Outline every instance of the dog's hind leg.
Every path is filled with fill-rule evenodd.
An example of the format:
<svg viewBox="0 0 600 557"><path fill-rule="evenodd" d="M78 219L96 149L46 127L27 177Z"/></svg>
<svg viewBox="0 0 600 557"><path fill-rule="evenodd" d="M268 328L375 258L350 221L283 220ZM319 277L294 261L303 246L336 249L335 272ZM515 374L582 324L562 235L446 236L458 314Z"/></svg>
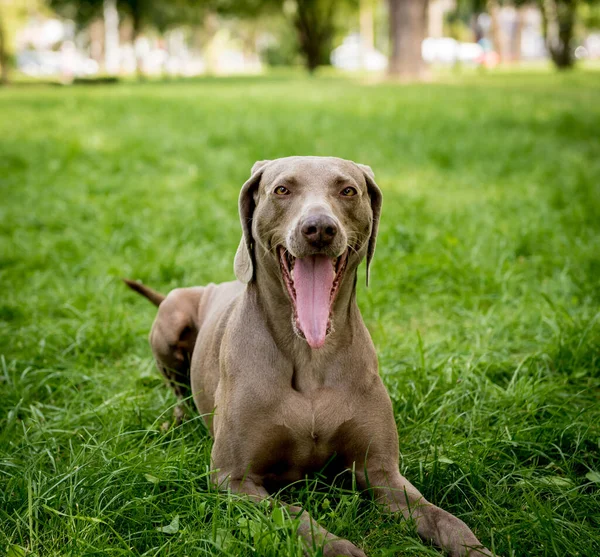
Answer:
<svg viewBox="0 0 600 557"><path fill-rule="evenodd" d="M191 395L190 364L198 332L198 308L204 288L198 287L176 289L170 292L166 298L160 304L150 335L150 342L157 366L164 376L175 393L179 401L174 410L175 424L180 424L185 415L183 401Z"/></svg>

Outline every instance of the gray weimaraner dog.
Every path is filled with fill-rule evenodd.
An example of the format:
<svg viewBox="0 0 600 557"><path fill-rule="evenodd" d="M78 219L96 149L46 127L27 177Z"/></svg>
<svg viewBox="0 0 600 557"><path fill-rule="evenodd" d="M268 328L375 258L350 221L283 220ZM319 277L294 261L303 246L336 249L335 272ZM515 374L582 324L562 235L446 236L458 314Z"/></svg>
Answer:
<svg viewBox="0 0 600 557"><path fill-rule="evenodd" d="M257 499L269 498L269 492L323 468L333 457L341 469L354 469L359 487L373 490L376 498L390 511L414 519L419 534L455 556L490 555L463 521L427 501L399 472L399 442L391 401L379 375L375 349L357 306L355 294L357 267L366 256L367 274L375 248L382 198L371 168L342 159L325 157L292 157L256 163L239 196L239 210L243 234L233 265L238 281L172 290L166 297L138 283L125 281L160 307L149 338L157 364L182 398L190 388L195 404L214 437L211 461L219 487ZM310 547L321 546L324 555L365 556L363 550L320 527L299 507L289 506L290 513L299 519L299 532Z"/></svg>

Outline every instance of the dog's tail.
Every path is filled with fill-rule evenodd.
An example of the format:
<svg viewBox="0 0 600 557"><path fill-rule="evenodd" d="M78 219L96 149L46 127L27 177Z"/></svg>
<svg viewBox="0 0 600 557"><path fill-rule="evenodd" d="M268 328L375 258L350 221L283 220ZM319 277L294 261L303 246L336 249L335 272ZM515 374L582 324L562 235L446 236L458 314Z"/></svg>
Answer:
<svg viewBox="0 0 600 557"><path fill-rule="evenodd" d="M164 301L165 297L164 295L139 282L123 278L122 279L128 287L150 300L154 305L159 306Z"/></svg>

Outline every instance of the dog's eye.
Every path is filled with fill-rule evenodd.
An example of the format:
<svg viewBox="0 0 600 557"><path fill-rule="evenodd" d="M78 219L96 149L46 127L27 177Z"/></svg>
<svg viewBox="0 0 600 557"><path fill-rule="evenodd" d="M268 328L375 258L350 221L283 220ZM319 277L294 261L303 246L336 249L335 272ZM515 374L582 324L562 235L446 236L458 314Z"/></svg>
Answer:
<svg viewBox="0 0 600 557"><path fill-rule="evenodd" d="M274 194L279 195L287 195L291 192L288 189L283 186L279 186L274 190Z"/></svg>
<svg viewBox="0 0 600 557"><path fill-rule="evenodd" d="M357 193L358 193L356 189L352 187L347 187L341 191L341 195L344 196L349 197L357 195Z"/></svg>

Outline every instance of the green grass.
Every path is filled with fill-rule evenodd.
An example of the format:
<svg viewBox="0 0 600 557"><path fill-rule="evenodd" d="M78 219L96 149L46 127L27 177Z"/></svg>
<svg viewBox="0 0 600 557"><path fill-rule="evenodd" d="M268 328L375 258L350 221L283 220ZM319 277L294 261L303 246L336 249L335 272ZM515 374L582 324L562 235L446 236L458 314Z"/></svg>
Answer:
<svg viewBox="0 0 600 557"><path fill-rule="evenodd" d="M0 288L0 550L12 555L301 555L293 525L280 513L213 490L207 477L211 442L197 417L164 433L159 426L170 417L175 400L154 368L146 338L156 310L121 284L118 276L137 278L161 290L232 279L232 257L240 235L236 209L237 194L255 160L297 154L337 155L372 165L385 196L380 237L369 290L359 283L359 303L378 350L382 375L393 400L401 446L401 469L429 499L464 519L485 543L505 556L598 556L600 550L600 76L592 72L560 75L539 73L457 77L426 85L363 84L340 78L210 79L186 82L60 87L23 86L0 91ZM440 555L416 537L411 526L381 512L368 498L309 480L284 493L285 500L301 501L330 530L355 542L373 556Z"/></svg>

